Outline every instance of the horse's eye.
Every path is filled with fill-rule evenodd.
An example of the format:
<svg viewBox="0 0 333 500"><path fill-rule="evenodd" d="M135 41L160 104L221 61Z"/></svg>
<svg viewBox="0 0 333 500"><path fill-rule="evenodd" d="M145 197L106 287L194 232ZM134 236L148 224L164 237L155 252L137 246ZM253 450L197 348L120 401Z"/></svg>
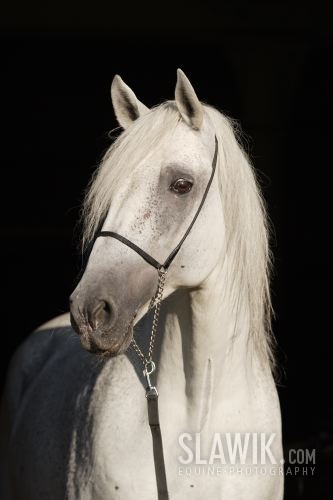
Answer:
<svg viewBox="0 0 333 500"><path fill-rule="evenodd" d="M179 179L178 179L170 185L170 190L178 194L185 194L189 192L192 188L193 184L192 182L186 179L181 178Z"/></svg>

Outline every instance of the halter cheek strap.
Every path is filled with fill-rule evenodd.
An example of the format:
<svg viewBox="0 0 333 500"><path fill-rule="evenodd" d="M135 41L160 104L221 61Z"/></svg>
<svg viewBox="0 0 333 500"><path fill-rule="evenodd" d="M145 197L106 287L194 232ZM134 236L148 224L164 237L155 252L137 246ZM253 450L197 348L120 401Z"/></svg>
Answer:
<svg viewBox="0 0 333 500"><path fill-rule="evenodd" d="M167 270L174 259L191 230L202 208L207 196L214 177L217 162L218 148L218 143L216 135L215 137L215 149L212 164L212 171L204 193L202 199L194 216L189 226L179 243L169 255L163 264L159 262L135 244L123 236L112 231L102 231L98 232L95 238L102 237L111 237L116 239L130 248L140 255L145 261L158 270L163 269Z"/></svg>

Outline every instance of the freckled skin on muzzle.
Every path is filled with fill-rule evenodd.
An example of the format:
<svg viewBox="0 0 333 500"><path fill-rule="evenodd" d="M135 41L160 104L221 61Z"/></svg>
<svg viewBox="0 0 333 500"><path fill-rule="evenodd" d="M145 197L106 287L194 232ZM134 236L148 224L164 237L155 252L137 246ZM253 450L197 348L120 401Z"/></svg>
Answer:
<svg viewBox="0 0 333 500"><path fill-rule="evenodd" d="M135 318L138 312L151 298L155 292L157 281L157 273L143 263L141 267L123 273L124 279L120 281L109 269L106 273L101 270L98 271L99 278L88 272L84 274L80 282L70 297L70 314L72 327L79 336L83 347L90 352L107 356L113 356L124 353L131 343Z"/></svg>

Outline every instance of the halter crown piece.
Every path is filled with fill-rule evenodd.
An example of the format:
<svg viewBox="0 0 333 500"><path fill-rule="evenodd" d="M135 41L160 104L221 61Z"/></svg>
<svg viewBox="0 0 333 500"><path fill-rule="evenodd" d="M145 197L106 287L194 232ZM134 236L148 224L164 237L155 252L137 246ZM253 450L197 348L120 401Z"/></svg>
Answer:
<svg viewBox="0 0 333 500"><path fill-rule="evenodd" d="M163 452L162 439L159 421L158 406L158 392L155 386L152 385L150 377L154 372L156 368L153 358L153 354L158 325L161 304L163 295L167 272L171 264L191 230L202 208L207 196L215 174L218 152L218 143L216 135L215 138L215 149L212 164L212 171L203 196L195 214L189 226L178 244L169 255L163 264L159 262L135 244L120 234L110 231L101 231L96 234L94 241L99 237L111 237L116 239L130 248L140 255L147 263L157 269L158 273L158 282L156 292L149 305L149 311L154 307L154 312L151 333L148 352L146 357L133 337L131 345L134 350L143 363L144 368L143 373L146 379L147 384L146 391L146 396L148 404L148 417L153 439L153 446L155 467L158 495L159 500L169 500Z"/></svg>

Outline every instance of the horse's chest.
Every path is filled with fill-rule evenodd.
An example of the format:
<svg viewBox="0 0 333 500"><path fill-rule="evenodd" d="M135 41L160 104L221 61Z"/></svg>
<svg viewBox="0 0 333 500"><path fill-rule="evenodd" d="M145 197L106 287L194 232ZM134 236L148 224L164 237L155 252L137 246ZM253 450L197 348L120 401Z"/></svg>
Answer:
<svg viewBox="0 0 333 500"><path fill-rule="evenodd" d="M155 481L150 432L142 423L143 418L140 411L131 407L132 418L124 413L117 415L115 409L109 408L108 416L96 416L95 422L90 430L90 440L84 442L86 433L78 436L71 450L71 456L76 458L71 462L74 464L72 476L69 483L69 498L76 498L75 491L80 488L80 499L123 499L140 498L151 499L156 498L153 494L155 485ZM78 455L82 455L82 460L77 460Z"/></svg>

